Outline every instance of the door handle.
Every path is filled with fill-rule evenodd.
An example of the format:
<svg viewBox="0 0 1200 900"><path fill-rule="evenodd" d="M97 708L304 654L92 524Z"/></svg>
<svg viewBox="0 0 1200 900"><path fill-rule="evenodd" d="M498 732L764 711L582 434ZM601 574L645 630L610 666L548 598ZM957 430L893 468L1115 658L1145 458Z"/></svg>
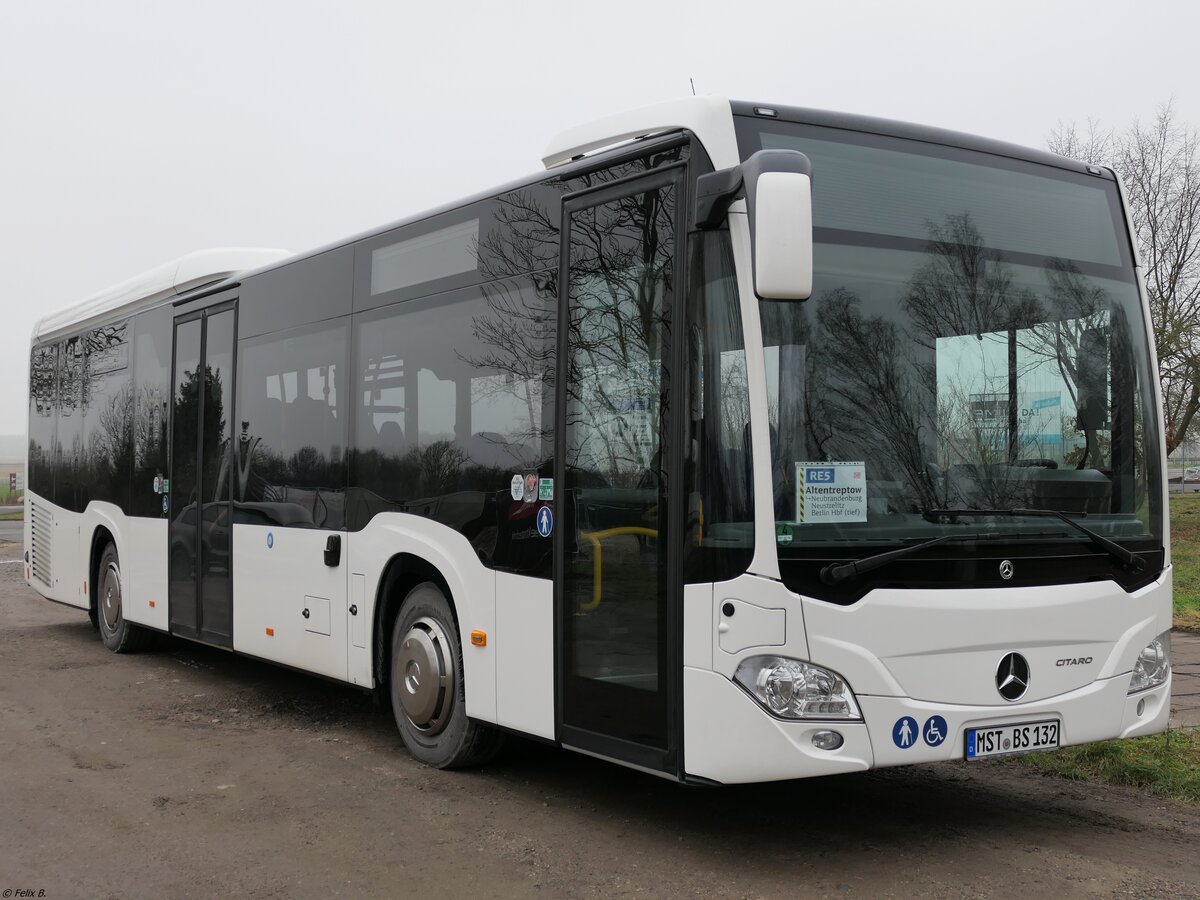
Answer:
<svg viewBox="0 0 1200 900"><path fill-rule="evenodd" d="M349 608L350 615L355 616L357 615L357 606L353 603Z"/></svg>
<svg viewBox="0 0 1200 900"><path fill-rule="evenodd" d="M340 564L341 546L341 535L329 535L326 544L324 551L324 564L329 567L335 567Z"/></svg>

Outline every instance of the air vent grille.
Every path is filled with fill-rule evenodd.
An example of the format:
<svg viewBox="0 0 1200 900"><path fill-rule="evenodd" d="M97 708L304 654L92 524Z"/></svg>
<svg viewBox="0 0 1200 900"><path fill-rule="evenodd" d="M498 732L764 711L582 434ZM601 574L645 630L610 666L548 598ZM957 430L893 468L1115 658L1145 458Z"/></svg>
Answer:
<svg viewBox="0 0 1200 900"><path fill-rule="evenodd" d="M52 587L51 576L53 512L43 505L30 501L31 534L30 560L33 577L48 587Z"/></svg>

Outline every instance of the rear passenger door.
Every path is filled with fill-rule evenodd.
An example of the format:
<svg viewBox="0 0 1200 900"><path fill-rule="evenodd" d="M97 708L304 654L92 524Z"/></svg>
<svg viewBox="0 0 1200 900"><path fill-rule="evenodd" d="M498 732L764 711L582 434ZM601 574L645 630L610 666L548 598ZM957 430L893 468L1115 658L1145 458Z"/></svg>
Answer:
<svg viewBox="0 0 1200 900"><path fill-rule="evenodd" d="M233 364L236 317L235 303L225 303L176 317L174 332L174 365L170 478L163 492L163 512L169 512L169 626L172 633L228 648L233 645L232 589L229 474L232 430Z"/></svg>

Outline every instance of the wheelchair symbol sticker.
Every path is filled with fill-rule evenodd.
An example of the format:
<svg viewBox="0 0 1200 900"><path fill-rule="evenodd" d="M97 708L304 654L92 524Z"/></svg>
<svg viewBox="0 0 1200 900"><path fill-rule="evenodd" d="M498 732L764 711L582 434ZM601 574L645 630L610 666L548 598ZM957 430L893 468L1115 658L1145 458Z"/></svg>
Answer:
<svg viewBox="0 0 1200 900"><path fill-rule="evenodd" d="M543 537L549 537L553 529L553 514L549 507L542 507L537 514L537 527L539 534Z"/></svg>
<svg viewBox="0 0 1200 900"><path fill-rule="evenodd" d="M947 724L944 718L935 714L929 718L922 729L922 735L926 744L932 747L939 746L946 738L948 734Z"/></svg>

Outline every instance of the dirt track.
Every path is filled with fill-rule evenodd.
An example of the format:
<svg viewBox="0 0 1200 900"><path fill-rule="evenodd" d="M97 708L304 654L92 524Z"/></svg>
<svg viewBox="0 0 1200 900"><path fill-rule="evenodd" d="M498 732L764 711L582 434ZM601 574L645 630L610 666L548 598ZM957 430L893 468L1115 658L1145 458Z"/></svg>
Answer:
<svg viewBox="0 0 1200 900"><path fill-rule="evenodd" d="M625 769L531 743L513 741L500 759L481 772L445 773L421 767L403 753L389 716L356 691L183 642L148 655L116 657L103 648L83 613L43 601L20 582L20 565L0 563L0 889L44 890L46 898L85 897L577 897L983 896L1200 896L1200 810L1118 790L1045 779L1015 765L948 764L747 788L685 788Z"/></svg>

